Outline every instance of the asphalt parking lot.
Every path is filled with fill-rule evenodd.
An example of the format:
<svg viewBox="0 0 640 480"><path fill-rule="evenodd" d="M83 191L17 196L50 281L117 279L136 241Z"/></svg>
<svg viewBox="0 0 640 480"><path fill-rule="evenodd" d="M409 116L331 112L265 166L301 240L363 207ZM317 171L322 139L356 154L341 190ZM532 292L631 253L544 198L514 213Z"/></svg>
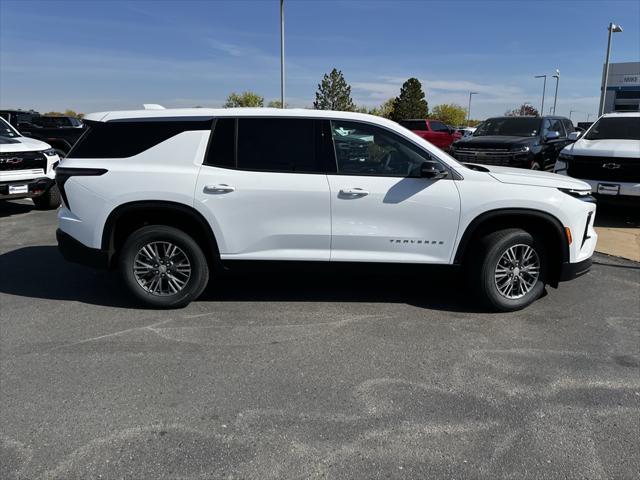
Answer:
<svg viewBox="0 0 640 480"><path fill-rule="evenodd" d="M138 308L122 290L117 276L65 263L55 249L55 212L34 211L28 201L0 204L0 478L151 478L532 478L639 478L640 470L640 264L599 255L591 273L554 290L523 312L496 315L476 310L455 276L442 279L431 272L409 276L287 273L276 277L268 273L225 276L215 281L201 300L182 310L158 311Z"/></svg>

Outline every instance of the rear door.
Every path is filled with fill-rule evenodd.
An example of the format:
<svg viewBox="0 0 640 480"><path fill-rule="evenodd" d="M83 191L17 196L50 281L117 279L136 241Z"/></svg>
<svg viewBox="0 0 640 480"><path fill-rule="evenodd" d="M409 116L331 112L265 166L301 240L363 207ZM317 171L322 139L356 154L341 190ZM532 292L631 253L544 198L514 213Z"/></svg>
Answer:
<svg viewBox="0 0 640 480"><path fill-rule="evenodd" d="M263 118L220 119L216 122L208 154L200 171L195 192L195 205L208 219L215 233L222 259L291 260L329 260L331 232L329 187L324 168L322 155L319 151L320 124L317 120L297 118Z"/></svg>
<svg viewBox="0 0 640 480"><path fill-rule="evenodd" d="M407 262L418 263L449 263L458 226L460 203L457 187L451 177L438 180L419 178L420 165L430 157L429 153L393 131L367 123L337 120L330 122L336 157L336 173L328 173L331 195L332 238L331 261Z"/></svg>

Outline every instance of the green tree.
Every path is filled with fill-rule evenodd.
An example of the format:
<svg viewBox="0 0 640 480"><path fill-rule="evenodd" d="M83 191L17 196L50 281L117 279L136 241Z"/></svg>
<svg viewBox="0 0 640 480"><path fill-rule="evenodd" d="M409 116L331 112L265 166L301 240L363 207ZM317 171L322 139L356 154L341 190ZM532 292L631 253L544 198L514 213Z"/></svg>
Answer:
<svg viewBox="0 0 640 480"><path fill-rule="evenodd" d="M316 93L316 99L313 104L315 109L325 110L352 111L356 108L351 97L351 88L345 79L341 71L334 68L329 74L325 74L320 84L318 84L318 89Z"/></svg>
<svg viewBox="0 0 640 480"><path fill-rule="evenodd" d="M400 95L395 98L391 118L396 121L407 119L428 118L428 104L425 98L425 94L422 89L422 86L419 80L415 78L409 78L401 87Z"/></svg>
<svg viewBox="0 0 640 480"><path fill-rule="evenodd" d="M234 92L229 95L226 100L225 104L223 106L224 108L243 107L264 107L264 98L256 93L251 91L247 91L240 94Z"/></svg>
<svg viewBox="0 0 640 480"><path fill-rule="evenodd" d="M456 104L442 104L434 107L431 113L431 117L452 126L456 126L463 125L466 120L466 109Z"/></svg>
<svg viewBox="0 0 640 480"><path fill-rule="evenodd" d="M282 104L281 100L273 100L268 102L267 107L272 108L282 108ZM288 105L285 101L285 108L288 108Z"/></svg>
<svg viewBox="0 0 640 480"><path fill-rule="evenodd" d="M380 116L386 118L391 118L393 113L393 109L395 100L394 98L390 98L379 106L371 108L367 113L374 115Z"/></svg>
<svg viewBox="0 0 640 480"><path fill-rule="evenodd" d="M525 103L520 106L509 111L505 112L505 116L540 116L539 111L534 107L527 103Z"/></svg>

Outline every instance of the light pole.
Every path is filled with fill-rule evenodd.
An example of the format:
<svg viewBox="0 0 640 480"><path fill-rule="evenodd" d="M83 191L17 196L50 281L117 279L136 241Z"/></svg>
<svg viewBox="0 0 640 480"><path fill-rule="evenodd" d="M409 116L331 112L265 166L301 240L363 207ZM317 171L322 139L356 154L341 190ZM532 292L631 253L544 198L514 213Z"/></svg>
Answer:
<svg viewBox="0 0 640 480"><path fill-rule="evenodd" d="M284 38L284 0L280 0L280 57L281 63L280 67L281 79L281 108L284 109L285 107L285 61Z"/></svg>
<svg viewBox="0 0 640 480"><path fill-rule="evenodd" d="M471 105L472 95L479 93L470 91L469 94L468 112L467 121L467 126L469 125L470 121L470 111Z"/></svg>
<svg viewBox="0 0 640 480"><path fill-rule="evenodd" d="M604 113L604 106L606 94L607 85L608 81L609 65L609 60L610 56L611 46L612 33L619 33L623 31L622 27L611 22L608 27L608 42L605 63L602 85L599 108L598 113L599 116Z"/></svg>
<svg viewBox="0 0 640 480"><path fill-rule="evenodd" d="M559 83L560 73L559 69L556 69L556 73L552 77L556 79L556 84L554 100L553 109L553 113L555 116L556 112L556 104L557 100L558 88Z"/></svg>
<svg viewBox="0 0 640 480"><path fill-rule="evenodd" d="M546 74L544 75L538 75L533 77L536 78L544 78L543 88L542 99L542 103L540 113L540 115L544 115L544 105L546 86L546 80L547 76Z"/></svg>

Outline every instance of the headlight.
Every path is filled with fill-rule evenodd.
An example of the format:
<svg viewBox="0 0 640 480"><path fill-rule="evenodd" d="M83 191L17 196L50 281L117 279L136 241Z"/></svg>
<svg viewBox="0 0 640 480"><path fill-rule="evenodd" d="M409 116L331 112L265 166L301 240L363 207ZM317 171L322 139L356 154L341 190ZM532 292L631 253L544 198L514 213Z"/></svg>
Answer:
<svg viewBox="0 0 640 480"><path fill-rule="evenodd" d="M57 155L57 151L52 148L45 150L42 152L47 156L51 157Z"/></svg>
<svg viewBox="0 0 640 480"><path fill-rule="evenodd" d="M559 188L559 190L566 194L583 201L592 203L596 203L596 199L591 194L591 190L581 190L565 188Z"/></svg>
<svg viewBox="0 0 640 480"><path fill-rule="evenodd" d="M515 147L510 151L520 153L525 153L530 151L530 147L527 145L523 145L525 146L521 146Z"/></svg>

